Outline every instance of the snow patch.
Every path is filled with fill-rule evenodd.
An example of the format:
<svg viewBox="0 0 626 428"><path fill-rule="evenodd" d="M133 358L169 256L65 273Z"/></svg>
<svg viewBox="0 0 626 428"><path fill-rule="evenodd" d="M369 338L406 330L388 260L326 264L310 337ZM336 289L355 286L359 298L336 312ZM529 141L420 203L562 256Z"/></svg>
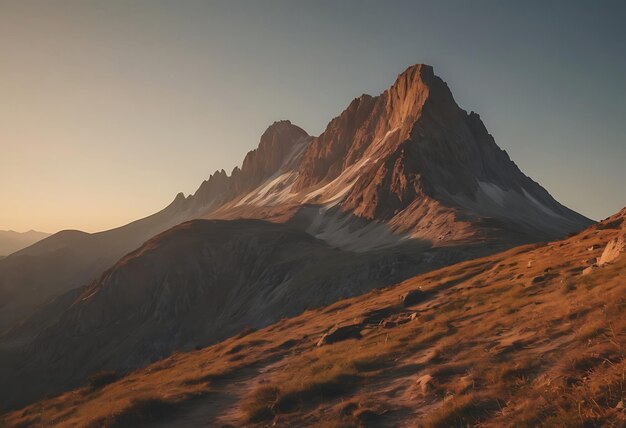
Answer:
<svg viewBox="0 0 626 428"><path fill-rule="evenodd" d="M505 207L505 201L507 200L507 196L508 191L505 191L498 186L492 183L484 182L479 181L479 187L482 192L499 206L501 207Z"/></svg>
<svg viewBox="0 0 626 428"><path fill-rule="evenodd" d="M539 209L550 216L559 218L561 216L553 211L537 200L524 189L522 189L522 191L525 197L535 204Z"/></svg>
<svg viewBox="0 0 626 428"><path fill-rule="evenodd" d="M329 210L329 205L318 208L310 208L311 223L306 232L331 245L348 251L363 252L397 245L410 237L396 234L385 224L373 222L367 222L349 215L338 210Z"/></svg>
<svg viewBox="0 0 626 428"><path fill-rule="evenodd" d="M246 204L271 206L289 200L292 195L293 195L291 191L295 177L295 173L289 172L278 176L250 193L240 200L235 206L240 206Z"/></svg>
<svg viewBox="0 0 626 428"><path fill-rule="evenodd" d="M261 185L247 194L238 201L235 206L249 205L268 206L276 205L287 201L295 195L292 191L293 184L298 173L289 170L293 163L302 153L310 141L310 137L305 137L295 144L290 153L286 157L277 172L269 178Z"/></svg>
<svg viewBox="0 0 626 428"><path fill-rule="evenodd" d="M340 203L354 185L362 168L372 160L368 157L345 169L343 173L335 179L322 187L307 194L304 198L304 202L309 202L315 199L326 195L325 199L314 201L328 206L334 206Z"/></svg>

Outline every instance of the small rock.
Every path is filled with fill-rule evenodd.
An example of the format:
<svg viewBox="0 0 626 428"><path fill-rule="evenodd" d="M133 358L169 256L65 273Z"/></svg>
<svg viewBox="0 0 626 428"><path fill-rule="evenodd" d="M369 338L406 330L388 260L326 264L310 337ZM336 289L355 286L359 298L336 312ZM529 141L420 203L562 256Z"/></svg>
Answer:
<svg viewBox="0 0 626 428"><path fill-rule="evenodd" d="M416 289L410 291L403 295L401 297L402 302L405 307L414 305L424 302L428 297L428 293L427 293L420 289Z"/></svg>
<svg viewBox="0 0 626 428"><path fill-rule="evenodd" d="M426 374L417 379L416 384L422 394L426 395L427 393L433 389L434 378L430 374Z"/></svg>
<svg viewBox="0 0 626 428"><path fill-rule="evenodd" d="M582 275L587 275L591 273L598 268L598 266L594 264L590 266L589 266L582 270Z"/></svg>
<svg viewBox="0 0 626 428"><path fill-rule="evenodd" d="M348 325L340 326L335 326L328 331L321 337L317 343L317 346L322 346L326 344L330 344L353 338L361 338L361 334L360 332L362 327L361 324L352 324Z"/></svg>

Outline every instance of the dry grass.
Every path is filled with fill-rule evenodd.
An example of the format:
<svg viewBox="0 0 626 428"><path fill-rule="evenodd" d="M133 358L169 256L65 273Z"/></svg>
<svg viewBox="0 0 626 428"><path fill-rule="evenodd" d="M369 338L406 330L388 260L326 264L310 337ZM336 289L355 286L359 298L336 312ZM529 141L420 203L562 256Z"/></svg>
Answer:
<svg viewBox="0 0 626 428"><path fill-rule="evenodd" d="M451 397L446 401L437 409L433 411L425 418L424 425L429 428L443 428L473 426L478 424L502 408L496 399L476 394L470 394L457 397Z"/></svg>

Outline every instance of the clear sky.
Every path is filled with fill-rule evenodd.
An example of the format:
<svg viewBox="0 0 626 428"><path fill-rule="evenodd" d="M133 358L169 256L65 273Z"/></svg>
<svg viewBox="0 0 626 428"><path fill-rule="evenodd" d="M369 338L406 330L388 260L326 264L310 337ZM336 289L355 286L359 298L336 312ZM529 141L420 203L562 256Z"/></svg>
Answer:
<svg viewBox="0 0 626 428"><path fill-rule="evenodd" d="M413 63L428 63L449 84L460 106L478 112L498 143L528 175L546 187L559 201L592 218L601 219L626 205L626 1L616 1L290 1L162 1L150 0L62 1L0 0L0 229L55 231L71 227L93 232L117 226L159 210L171 201L177 192L191 193L216 169L232 170L257 143L263 130L275 120L289 119L315 136L355 97L363 93L378 94L391 84L400 72Z"/></svg>

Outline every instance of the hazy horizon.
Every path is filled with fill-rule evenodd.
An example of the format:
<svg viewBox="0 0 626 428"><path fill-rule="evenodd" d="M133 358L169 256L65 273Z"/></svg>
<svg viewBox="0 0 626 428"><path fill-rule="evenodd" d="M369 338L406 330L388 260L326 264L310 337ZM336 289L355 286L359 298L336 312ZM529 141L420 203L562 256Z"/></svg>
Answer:
<svg viewBox="0 0 626 428"><path fill-rule="evenodd" d="M460 107L480 114L489 132L525 173L545 187L559 202L593 219L605 218L625 206L626 158L626 81L626 37L622 22L626 15L626 6L616 0L590 5L584 2L528 2L517 5L493 1L363 2L246 2L158 1L60 2L4 1L0 3L0 93L4 102L0 106L0 186L0 230L55 232L66 228L92 232L120 226L166 207L179 191L189 195L216 169L231 171L258 142L261 134L273 121L286 119L317 136L329 121L362 93L377 95L392 84L398 74L414 63L429 63L449 85Z"/></svg>

